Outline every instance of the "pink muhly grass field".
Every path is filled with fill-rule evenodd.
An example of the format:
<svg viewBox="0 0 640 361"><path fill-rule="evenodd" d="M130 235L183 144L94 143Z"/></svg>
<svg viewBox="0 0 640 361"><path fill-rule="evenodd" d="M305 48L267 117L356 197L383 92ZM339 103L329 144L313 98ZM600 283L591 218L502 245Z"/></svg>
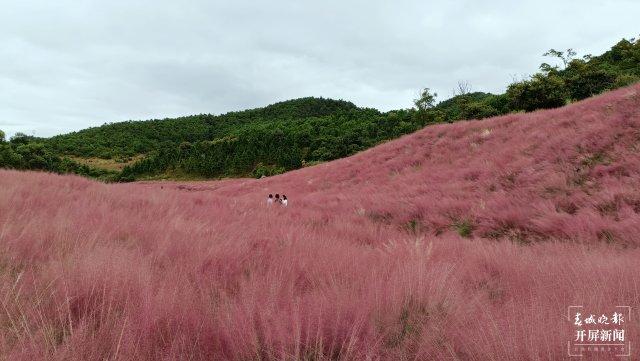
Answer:
<svg viewBox="0 0 640 361"><path fill-rule="evenodd" d="M567 358L567 343L575 334L566 307L573 305L609 310L618 305L632 306L634 315L625 325L626 338L636 345L640 343L640 238L640 84L555 110L433 126L348 158L260 180L239 179L218 182L103 184L77 177L0 170L0 360L300 360L418 360L441 359L476 360L557 360ZM290 207L265 207L267 193L287 194Z"/></svg>

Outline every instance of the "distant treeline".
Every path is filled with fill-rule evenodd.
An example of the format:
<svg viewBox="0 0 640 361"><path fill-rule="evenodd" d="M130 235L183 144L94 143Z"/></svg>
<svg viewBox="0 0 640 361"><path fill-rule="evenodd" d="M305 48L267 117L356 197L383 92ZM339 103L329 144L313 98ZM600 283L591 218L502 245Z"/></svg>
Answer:
<svg viewBox="0 0 640 361"><path fill-rule="evenodd" d="M94 178L106 181L115 181L120 179L120 175L118 172L95 168L80 164L72 160L65 156L61 156L49 147L46 139L19 134L6 141L4 132L0 131L0 167L24 170L41 170L59 173L71 173Z"/></svg>
<svg viewBox="0 0 640 361"><path fill-rule="evenodd" d="M464 119L478 119L510 113L556 107L640 81L640 40L621 40L603 55L578 58L573 50L560 51L550 50L546 55L557 59L558 67L543 63L538 73L528 78L513 82L504 94L472 92L468 84L459 82L456 96L435 105L435 95L425 89L416 101L416 108L385 112L358 107L347 101L318 98L304 98L277 103L267 107L218 115L205 114L172 119L115 123L45 139L19 134L7 142L3 136L0 145L0 167L23 169L40 169L58 172L70 172L107 180L128 181L165 174L180 174L198 177L251 176L269 176L308 165L344 157L386 141L417 130L427 125ZM123 161L144 153L144 158L126 167L120 172L100 170L76 163L64 156L95 157Z"/></svg>

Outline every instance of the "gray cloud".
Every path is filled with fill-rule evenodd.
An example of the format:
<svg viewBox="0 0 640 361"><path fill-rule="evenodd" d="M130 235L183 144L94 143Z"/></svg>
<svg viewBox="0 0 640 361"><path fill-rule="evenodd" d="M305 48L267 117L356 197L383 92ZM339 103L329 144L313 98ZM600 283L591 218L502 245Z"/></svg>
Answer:
<svg viewBox="0 0 640 361"><path fill-rule="evenodd" d="M638 35L636 16L640 13L640 3L636 1L520 1L494 0L482 2L467 0L443 2L412 0L392 1L238 1L230 2L195 0L182 2L162 0L122 1L38 1L22 0L3 4L0 21L0 128L11 134L19 131L48 136L114 121L159 118L200 113L218 113L266 105L277 101L305 96L320 96L350 100L359 105L384 110L409 107L419 88L427 86L438 92L441 100L448 97L459 80L466 80L477 90L501 92L513 77L533 73L542 60L541 54L549 48L576 48L580 54L602 52L621 38Z"/></svg>

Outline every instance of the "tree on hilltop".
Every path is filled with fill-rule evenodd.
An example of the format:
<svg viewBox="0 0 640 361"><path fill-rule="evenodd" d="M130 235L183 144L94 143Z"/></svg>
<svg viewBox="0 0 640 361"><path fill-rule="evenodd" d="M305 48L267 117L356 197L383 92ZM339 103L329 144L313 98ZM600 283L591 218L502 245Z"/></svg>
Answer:
<svg viewBox="0 0 640 361"><path fill-rule="evenodd" d="M423 112L435 106L435 100L437 96L437 93L431 93L430 88L424 88L420 93L418 98L413 101L415 105L418 110Z"/></svg>

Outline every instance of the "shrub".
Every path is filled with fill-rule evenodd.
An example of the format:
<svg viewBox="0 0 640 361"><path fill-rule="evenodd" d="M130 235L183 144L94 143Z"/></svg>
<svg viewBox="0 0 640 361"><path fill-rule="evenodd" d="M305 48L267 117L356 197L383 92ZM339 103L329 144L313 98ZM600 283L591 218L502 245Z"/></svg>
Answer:
<svg viewBox="0 0 640 361"><path fill-rule="evenodd" d="M284 173L286 171L284 167L280 167L273 165L266 165L262 163L258 163L254 168L252 172L252 176L256 178L268 177Z"/></svg>
<svg viewBox="0 0 640 361"><path fill-rule="evenodd" d="M549 75L537 74L529 79L514 83L509 86L506 94L509 99L511 109L518 110L533 111L538 109L555 108L565 105L570 95L566 87L565 82L559 75Z"/></svg>
<svg viewBox="0 0 640 361"><path fill-rule="evenodd" d="M455 228L457 232L461 237L470 238L474 229L473 223L472 223L468 220L462 220L455 223L454 224L454 228Z"/></svg>
<svg viewBox="0 0 640 361"><path fill-rule="evenodd" d="M628 86L635 83L640 82L640 76L632 74L622 74L617 76L613 85L614 88L618 88Z"/></svg>

